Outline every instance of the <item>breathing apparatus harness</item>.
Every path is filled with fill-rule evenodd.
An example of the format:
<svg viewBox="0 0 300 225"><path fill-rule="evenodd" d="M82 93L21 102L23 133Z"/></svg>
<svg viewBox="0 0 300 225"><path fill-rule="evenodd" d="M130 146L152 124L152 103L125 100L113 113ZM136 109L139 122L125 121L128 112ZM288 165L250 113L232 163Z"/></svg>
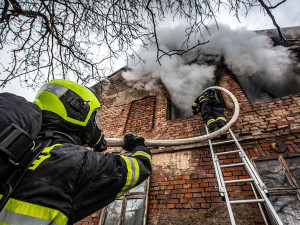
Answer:
<svg viewBox="0 0 300 225"><path fill-rule="evenodd" d="M47 146L60 139L77 145L82 144L94 148L94 151L103 151L107 148L106 144L97 113L97 109L101 106L93 92L82 86L70 81L62 80L52 80L41 88L33 105L37 107L36 114L31 113L34 107L24 99L17 96L11 97L12 102L23 103L30 106L24 115L29 121L36 118L27 116L30 115L38 115L43 118L43 121L39 120L39 128L33 137L25 130L28 125L21 124L16 125L11 117L7 120L4 127L2 126L0 134L0 188L3 194L0 200L0 212L4 207L13 192L25 174L28 168ZM1 106L1 114L8 115L21 111L16 106L13 112L4 102ZM86 97L90 102L83 99L79 94ZM4 101L6 96L2 95Z"/></svg>
<svg viewBox="0 0 300 225"><path fill-rule="evenodd" d="M0 133L0 143L1 157L6 159L8 159L1 163L1 182L0 186L3 191L3 195L0 201L0 212L1 212L13 192L25 174L28 168L37 157L43 150L45 148L50 145L51 141L49 138L42 141L35 141L29 136L27 132L23 130L13 123Z"/></svg>

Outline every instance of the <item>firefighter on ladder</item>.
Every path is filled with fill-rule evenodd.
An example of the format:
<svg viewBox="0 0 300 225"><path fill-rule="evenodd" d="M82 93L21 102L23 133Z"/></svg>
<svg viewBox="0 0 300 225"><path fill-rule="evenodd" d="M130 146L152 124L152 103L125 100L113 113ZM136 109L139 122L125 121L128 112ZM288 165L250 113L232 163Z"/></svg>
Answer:
<svg viewBox="0 0 300 225"><path fill-rule="evenodd" d="M200 111L204 122L208 127L211 132L214 132L226 125L226 119L224 116L224 107L222 107L221 103L217 100L215 91L212 89L208 89L210 90L205 91L202 95L196 98L192 106L192 111L194 115L198 114Z"/></svg>

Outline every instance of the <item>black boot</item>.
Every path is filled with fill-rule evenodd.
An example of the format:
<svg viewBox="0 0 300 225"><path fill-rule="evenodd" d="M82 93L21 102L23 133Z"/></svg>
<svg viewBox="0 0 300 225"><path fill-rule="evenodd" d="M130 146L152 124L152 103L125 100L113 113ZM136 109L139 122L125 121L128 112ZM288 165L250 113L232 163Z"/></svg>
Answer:
<svg viewBox="0 0 300 225"><path fill-rule="evenodd" d="M214 122L212 123L208 126L211 133L217 131L219 128L216 123L217 122Z"/></svg>
<svg viewBox="0 0 300 225"><path fill-rule="evenodd" d="M219 129L223 127L227 124L224 120L219 120L218 119L217 124L219 128Z"/></svg>
<svg viewBox="0 0 300 225"><path fill-rule="evenodd" d="M218 123L219 129L220 129L226 125L226 122L222 120L219 120ZM221 135L220 138L222 140L226 140L227 138L227 134L225 133Z"/></svg>

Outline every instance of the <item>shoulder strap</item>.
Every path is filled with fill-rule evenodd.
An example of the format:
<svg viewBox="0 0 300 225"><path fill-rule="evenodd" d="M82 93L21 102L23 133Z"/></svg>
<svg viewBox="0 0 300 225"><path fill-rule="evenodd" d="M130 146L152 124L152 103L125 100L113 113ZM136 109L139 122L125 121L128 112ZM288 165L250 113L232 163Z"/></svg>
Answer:
<svg viewBox="0 0 300 225"><path fill-rule="evenodd" d="M22 157L22 158L20 162L21 163L15 164L15 168L13 172L10 174L8 178L4 183L1 188L4 192L2 197L0 201L0 212L1 212L11 195L25 174L28 168L36 158L43 150L45 148L50 145L51 141L51 139L47 139L47 140L40 142L35 143L36 147L32 149L28 149Z"/></svg>

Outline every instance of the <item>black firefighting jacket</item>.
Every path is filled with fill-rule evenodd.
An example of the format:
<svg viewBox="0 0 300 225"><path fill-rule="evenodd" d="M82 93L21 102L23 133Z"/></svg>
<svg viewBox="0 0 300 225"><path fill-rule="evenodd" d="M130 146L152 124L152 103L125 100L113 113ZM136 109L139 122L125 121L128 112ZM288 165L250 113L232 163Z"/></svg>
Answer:
<svg viewBox="0 0 300 225"><path fill-rule="evenodd" d="M42 153L32 164L2 211L0 215L0 224L27 225L72 224L84 218L112 202L130 189L144 181L151 173L151 154L147 147L140 146L136 147L132 153L131 157L122 156L108 153L94 152L90 151L84 147L68 143L61 142L45 148Z"/></svg>
<svg viewBox="0 0 300 225"><path fill-rule="evenodd" d="M219 103L215 96L208 95L206 91L205 93L196 98L194 102L193 101L192 110L193 114L198 114L199 112L200 107L201 109L201 104L206 101L210 102L214 102Z"/></svg>

